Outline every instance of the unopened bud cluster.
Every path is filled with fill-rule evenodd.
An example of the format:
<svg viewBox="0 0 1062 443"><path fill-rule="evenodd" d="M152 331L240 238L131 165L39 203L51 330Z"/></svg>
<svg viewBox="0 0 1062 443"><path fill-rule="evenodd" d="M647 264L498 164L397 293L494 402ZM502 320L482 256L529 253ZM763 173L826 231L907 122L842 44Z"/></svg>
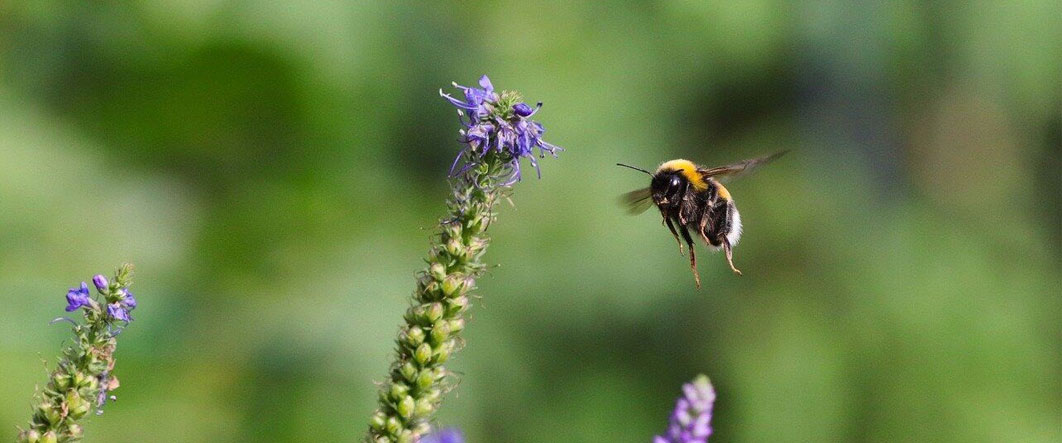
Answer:
<svg viewBox="0 0 1062 443"><path fill-rule="evenodd" d="M493 206L506 188L499 185L499 181L506 180L509 174L499 156L489 155L485 161L469 169L454 180L454 193L448 203L450 217L441 222L438 236L428 255L426 269L419 273L411 307L406 311L397 342L397 357L379 394L379 407L370 420L369 441L376 443L400 442L412 443L429 431L428 421L439 405L442 397L448 389L449 374L443 365L460 346L459 334L465 327L464 313L470 306L469 291L474 288L475 280L486 268L480 260L490 241L484 231L494 218Z"/></svg>
<svg viewBox="0 0 1062 443"><path fill-rule="evenodd" d="M28 429L20 430L16 441L28 443L56 443L77 441L82 438L83 428L78 422L94 409L99 413L110 391L118 387L118 380L112 374L115 364L116 334L131 321L129 313L137 304L128 288L132 282L132 265L122 265L110 281L100 274L92 279L99 296L92 297L85 282L78 288L72 288L67 295L67 312L79 311L83 313L83 323L69 318L60 318L73 323L74 341L64 351L45 388L37 393Z"/></svg>

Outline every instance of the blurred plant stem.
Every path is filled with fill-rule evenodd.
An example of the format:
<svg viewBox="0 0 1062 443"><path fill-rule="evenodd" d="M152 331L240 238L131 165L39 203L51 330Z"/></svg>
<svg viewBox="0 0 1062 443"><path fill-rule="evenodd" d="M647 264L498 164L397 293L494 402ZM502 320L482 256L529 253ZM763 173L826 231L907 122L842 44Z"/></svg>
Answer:
<svg viewBox="0 0 1062 443"><path fill-rule="evenodd" d="M116 336L131 320L129 313L136 305L135 297L127 290L132 283L132 265L126 264L118 269L112 282L101 275L94 276L93 282L99 295L93 298L86 283L82 282L80 288L71 288L67 295L67 312L83 312L85 322L78 322L68 317L62 317L55 320L73 323L74 342L65 349L45 388L37 394L29 429L19 431L17 441L29 443L51 443L79 441L83 435L82 426L77 422L95 407L100 414L109 392L118 387L118 379L112 375L115 363Z"/></svg>
<svg viewBox="0 0 1062 443"><path fill-rule="evenodd" d="M429 431L428 420L439 406L442 396L450 387L448 373L443 365L460 346L459 335L465 324L463 314L470 306L468 293L486 267L480 260L490 241L485 230L495 218L493 207L509 188L502 185L511 173L501 155L491 152L452 180L453 194L448 201L449 215L440 222L438 235L428 254L427 268L418 274L416 288L397 340L397 352L387 380L382 386L379 395L379 407L371 419L368 440L372 442L414 442Z"/></svg>

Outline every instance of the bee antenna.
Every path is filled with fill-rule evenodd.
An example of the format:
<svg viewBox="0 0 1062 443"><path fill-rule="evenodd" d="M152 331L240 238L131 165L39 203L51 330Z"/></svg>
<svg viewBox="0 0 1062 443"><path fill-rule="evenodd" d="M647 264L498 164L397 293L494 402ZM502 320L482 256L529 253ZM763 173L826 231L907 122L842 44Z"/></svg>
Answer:
<svg viewBox="0 0 1062 443"><path fill-rule="evenodd" d="M639 171L643 172L649 175L652 175L652 173L644 169L620 163L618 163L615 165L625 167Z"/></svg>

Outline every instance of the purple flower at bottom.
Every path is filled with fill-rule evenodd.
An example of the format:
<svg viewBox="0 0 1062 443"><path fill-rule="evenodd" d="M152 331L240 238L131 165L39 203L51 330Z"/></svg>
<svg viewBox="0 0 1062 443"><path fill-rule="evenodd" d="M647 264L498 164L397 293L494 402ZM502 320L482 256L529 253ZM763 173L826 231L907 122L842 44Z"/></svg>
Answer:
<svg viewBox="0 0 1062 443"><path fill-rule="evenodd" d="M453 428L446 428L431 433L419 439L418 443L464 443L465 441L464 437L460 430Z"/></svg>
<svg viewBox="0 0 1062 443"><path fill-rule="evenodd" d="M66 296L68 304L65 311L72 312L82 307L91 306L91 302L89 288L85 282L81 282L80 288L70 288Z"/></svg>
<svg viewBox="0 0 1062 443"><path fill-rule="evenodd" d="M712 432L710 422L716 394L707 376L700 375L691 382L683 385L683 396L676 402L676 406L670 418L670 422L666 434L654 438L653 443L706 443Z"/></svg>

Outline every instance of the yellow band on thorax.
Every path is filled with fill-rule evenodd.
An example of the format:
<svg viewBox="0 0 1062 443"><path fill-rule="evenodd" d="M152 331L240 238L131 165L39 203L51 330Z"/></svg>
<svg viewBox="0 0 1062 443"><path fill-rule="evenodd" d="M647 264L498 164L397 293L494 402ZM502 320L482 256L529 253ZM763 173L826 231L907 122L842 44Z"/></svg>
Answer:
<svg viewBox="0 0 1062 443"><path fill-rule="evenodd" d="M683 175L696 190L701 191L706 190L708 186L700 172L698 172L696 164L684 159L678 159L665 162L657 169L657 173L664 171L678 171Z"/></svg>

